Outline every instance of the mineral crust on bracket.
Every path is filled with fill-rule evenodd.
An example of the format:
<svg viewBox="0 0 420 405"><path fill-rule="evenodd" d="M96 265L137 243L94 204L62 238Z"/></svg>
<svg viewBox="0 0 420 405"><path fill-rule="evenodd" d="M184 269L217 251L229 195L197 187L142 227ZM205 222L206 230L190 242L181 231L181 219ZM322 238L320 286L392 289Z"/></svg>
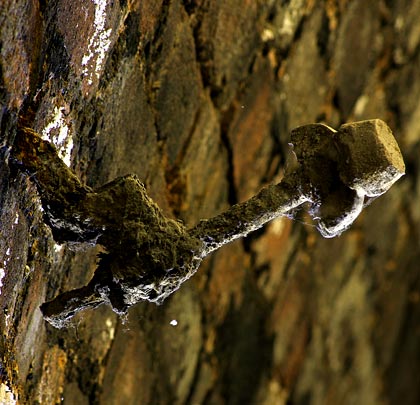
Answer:
<svg viewBox="0 0 420 405"><path fill-rule="evenodd" d="M10 162L33 176L40 194L46 220L58 242L102 244L106 251L101 255L94 276L87 286L64 293L40 306L45 318L55 327L64 327L72 316L83 309L96 307L103 303L110 304L115 312L123 314L133 305L142 300L159 303L175 291L196 272L204 257L220 247L257 229L276 217L288 214L304 203L309 203L309 213L314 219L321 234L327 238L339 235L351 225L364 207L365 197L375 197L383 193L404 174L405 169L400 150L388 126L382 120L371 120L342 125L337 132L324 124L312 124L299 127L292 131L291 136L297 163L279 184L267 186L249 200L232 206L226 211L212 218L201 221L189 231L181 222L165 217L161 210L147 194L144 186L134 174L121 177L95 190L82 184L75 174L58 157L56 149L32 130L24 127L19 128L10 157Z"/></svg>

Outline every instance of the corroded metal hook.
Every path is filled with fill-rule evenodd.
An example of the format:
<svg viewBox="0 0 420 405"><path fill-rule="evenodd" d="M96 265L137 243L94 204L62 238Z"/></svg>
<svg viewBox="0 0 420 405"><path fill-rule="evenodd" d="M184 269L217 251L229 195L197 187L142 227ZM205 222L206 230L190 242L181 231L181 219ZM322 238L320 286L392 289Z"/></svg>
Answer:
<svg viewBox="0 0 420 405"><path fill-rule="evenodd" d="M321 234L327 238L339 235L351 225L363 208L366 197L377 197L389 189L405 172L402 155L389 127L382 120L370 120L342 125L337 132L324 124L311 124L293 129L291 139L297 159L296 167L278 184L267 186L249 200L235 205L213 218L201 221L193 228L187 229L181 222L165 217L160 209L147 194L144 186L135 175L120 177L100 188L94 190L81 183L74 173L61 161L52 145L28 128L19 128L9 160L35 177L47 221L57 242L98 243L105 247L106 253L101 255L95 274L87 286L64 293L41 306L45 319L57 328L63 327L74 314L84 309L107 303L119 314L125 314L129 307L142 300L160 303L196 272L203 258L218 248L259 228L272 219L289 213L304 203L309 203L309 213L314 219Z"/></svg>

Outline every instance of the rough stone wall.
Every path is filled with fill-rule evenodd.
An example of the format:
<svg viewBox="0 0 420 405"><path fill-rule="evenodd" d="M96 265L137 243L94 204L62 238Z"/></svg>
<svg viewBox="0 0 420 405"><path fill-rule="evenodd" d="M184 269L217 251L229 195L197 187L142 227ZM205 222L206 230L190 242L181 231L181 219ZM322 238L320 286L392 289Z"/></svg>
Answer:
<svg viewBox="0 0 420 405"><path fill-rule="evenodd" d="M0 7L0 102L2 106L0 180L0 402L26 404L267 404L417 404L420 400L420 264L419 233L420 49L420 2L407 0L290 0L286 1L262 0L50 0L2 0ZM138 304L123 322L106 307L80 314L68 330L55 330L44 322L38 306L61 292L86 284L94 271L98 248L80 250L55 244L44 222L35 186L25 174L14 171L7 163L7 144L12 141L18 114L32 128L55 143L63 158L88 185L98 186L123 174L136 173L165 213L191 225L253 195L264 185L281 179L287 156L288 133L294 126L319 121L335 127L346 121L374 118L384 119L392 128L405 156L408 174L385 195L372 203L352 228L337 239L323 240L303 213L293 224L287 217L273 222L261 231L220 250L206 260L195 277L161 306Z"/></svg>

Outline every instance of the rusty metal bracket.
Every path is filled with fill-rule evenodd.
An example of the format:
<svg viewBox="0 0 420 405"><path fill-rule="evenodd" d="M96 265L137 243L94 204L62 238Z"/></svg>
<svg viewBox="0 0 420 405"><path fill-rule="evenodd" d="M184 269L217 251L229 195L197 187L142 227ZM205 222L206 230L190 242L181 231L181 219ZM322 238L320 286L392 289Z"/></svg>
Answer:
<svg viewBox="0 0 420 405"><path fill-rule="evenodd" d="M18 129L9 159L10 163L29 173L37 184L46 218L56 240L61 242L101 244L106 251L100 258L96 272L87 286L64 293L41 306L45 319L57 328L64 327L74 314L84 309L107 303L119 314L125 314L129 307L142 300L160 303L196 272L203 258L218 248L259 228L272 219L289 213L306 202L320 232L326 238L339 235L350 226L362 210L367 199L376 197L387 191L405 172L402 155L389 127L380 119L344 124L337 131L323 124L311 124L294 129L290 135L297 163L279 184L269 186L247 201L233 206L226 211L210 219L201 221L189 230L179 221L167 218L147 194L144 186L135 175L121 177L102 187L94 190L83 184L58 156L55 148L32 130L24 127Z"/></svg>

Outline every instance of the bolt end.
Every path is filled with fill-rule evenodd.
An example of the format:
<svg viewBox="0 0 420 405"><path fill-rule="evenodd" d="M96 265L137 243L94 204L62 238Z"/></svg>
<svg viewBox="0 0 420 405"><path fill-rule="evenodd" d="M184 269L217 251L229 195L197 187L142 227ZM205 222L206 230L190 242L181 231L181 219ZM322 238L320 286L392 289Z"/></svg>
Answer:
<svg viewBox="0 0 420 405"><path fill-rule="evenodd" d="M401 177L405 174L405 166L401 152L391 130L385 122L379 119L369 120L345 124L340 127L336 136L336 140L342 155L339 168L341 178L349 187L370 197L375 197L384 193Z"/></svg>

